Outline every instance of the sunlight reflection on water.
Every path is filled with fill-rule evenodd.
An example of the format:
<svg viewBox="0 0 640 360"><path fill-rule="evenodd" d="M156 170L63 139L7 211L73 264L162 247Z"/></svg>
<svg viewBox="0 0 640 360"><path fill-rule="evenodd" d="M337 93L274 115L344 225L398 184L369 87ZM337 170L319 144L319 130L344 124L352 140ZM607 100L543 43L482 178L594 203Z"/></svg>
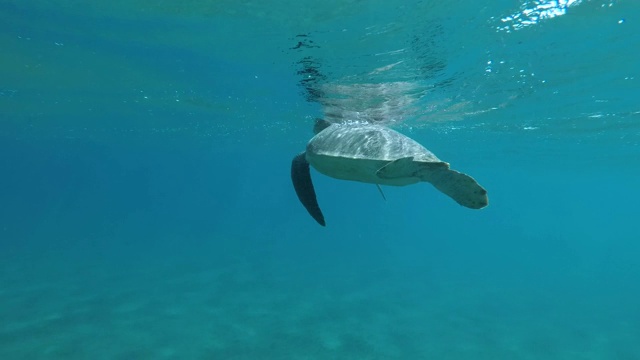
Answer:
<svg viewBox="0 0 640 360"><path fill-rule="evenodd" d="M520 10L508 16L501 18L503 26L498 26L496 30L509 32L513 30L519 30L523 28L537 24L541 21L559 16L565 15L570 7L579 6L584 0L536 0L526 2L521 6ZM613 5L610 2L609 6Z"/></svg>

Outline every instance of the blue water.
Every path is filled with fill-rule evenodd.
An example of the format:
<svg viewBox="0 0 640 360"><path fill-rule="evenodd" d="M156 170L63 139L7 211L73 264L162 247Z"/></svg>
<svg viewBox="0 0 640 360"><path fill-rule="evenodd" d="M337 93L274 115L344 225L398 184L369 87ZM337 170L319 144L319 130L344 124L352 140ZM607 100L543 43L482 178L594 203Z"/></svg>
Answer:
<svg viewBox="0 0 640 360"><path fill-rule="evenodd" d="M0 359L640 359L640 229L638 225L640 170L640 8L635 1L474 1L382 1L160 2L147 0L90 2L0 1ZM328 226L318 226L297 200L290 181L290 162L312 136L313 119L338 112L348 121L380 121L419 141L456 169L471 175L488 190L490 205L480 211L463 208L427 184L384 188L385 202L373 185L341 181L311 172Z"/></svg>

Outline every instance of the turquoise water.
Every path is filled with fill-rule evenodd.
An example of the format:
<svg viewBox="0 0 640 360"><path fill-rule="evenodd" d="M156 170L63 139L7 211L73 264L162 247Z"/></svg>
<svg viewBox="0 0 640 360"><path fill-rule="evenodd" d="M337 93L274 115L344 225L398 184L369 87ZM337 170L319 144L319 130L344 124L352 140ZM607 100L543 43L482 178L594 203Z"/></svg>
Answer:
<svg viewBox="0 0 640 360"><path fill-rule="evenodd" d="M640 69L640 6L633 0L497 1L372 1L166 2L145 0L97 2L0 1L0 359L640 359L640 234L637 205L640 201ZM427 184L385 189L386 202L372 185L340 181L312 172L327 227L318 226L299 203L290 181L291 158L306 147L315 117L340 118L351 121L380 121L417 140L455 168L471 175L489 191L490 206L479 211L463 208Z"/></svg>

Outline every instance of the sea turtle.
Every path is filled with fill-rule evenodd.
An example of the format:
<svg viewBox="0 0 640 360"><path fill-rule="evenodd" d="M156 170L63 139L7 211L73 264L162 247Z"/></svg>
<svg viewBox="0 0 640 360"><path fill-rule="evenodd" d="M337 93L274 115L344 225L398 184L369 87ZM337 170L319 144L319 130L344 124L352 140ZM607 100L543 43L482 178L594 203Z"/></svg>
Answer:
<svg viewBox="0 0 640 360"><path fill-rule="evenodd" d="M310 173L309 163L321 173L334 178L383 185L403 186L421 182L428 182L463 206L474 209L479 209L488 205L487 191L470 176L450 169L449 164L440 160L431 152L414 140L386 126L366 123L362 124L338 123L333 124L323 120L317 120L314 129L315 135L307 144L306 151L295 156L292 162L291 175L294 187L298 197L311 216L321 225L325 227L325 220L318 204Z"/></svg>

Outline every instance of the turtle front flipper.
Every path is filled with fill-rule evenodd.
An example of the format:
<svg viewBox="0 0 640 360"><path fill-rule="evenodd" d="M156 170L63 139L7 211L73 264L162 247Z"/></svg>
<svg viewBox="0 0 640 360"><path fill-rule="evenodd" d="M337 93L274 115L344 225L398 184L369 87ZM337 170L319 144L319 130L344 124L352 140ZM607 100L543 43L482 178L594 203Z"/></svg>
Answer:
<svg viewBox="0 0 640 360"><path fill-rule="evenodd" d="M311 177L309 164L305 157L305 151L292 158L291 175L294 188L299 199L309 213L320 225L325 226L325 220L317 201L316 195Z"/></svg>

